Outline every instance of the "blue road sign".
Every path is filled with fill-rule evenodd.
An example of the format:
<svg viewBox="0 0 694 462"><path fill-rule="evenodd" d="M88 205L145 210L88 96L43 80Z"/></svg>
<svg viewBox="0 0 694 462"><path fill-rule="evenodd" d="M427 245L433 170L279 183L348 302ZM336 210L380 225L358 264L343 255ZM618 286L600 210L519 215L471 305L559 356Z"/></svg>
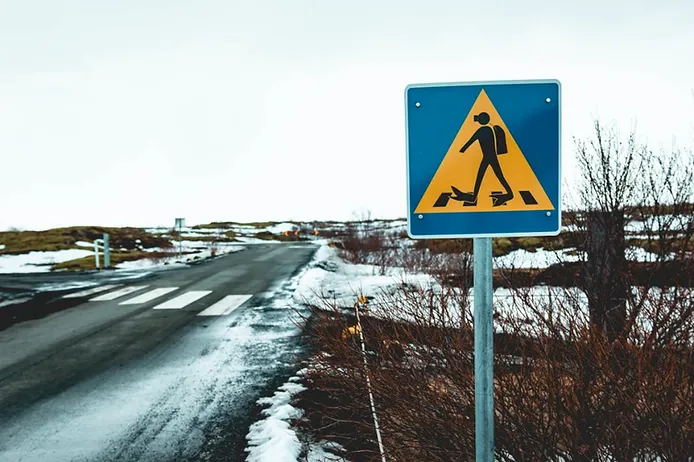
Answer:
<svg viewBox="0 0 694 462"><path fill-rule="evenodd" d="M408 233L413 238L454 238L557 235L561 229L561 87L558 80L530 80L424 84L409 85L405 91L406 112Z"/></svg>

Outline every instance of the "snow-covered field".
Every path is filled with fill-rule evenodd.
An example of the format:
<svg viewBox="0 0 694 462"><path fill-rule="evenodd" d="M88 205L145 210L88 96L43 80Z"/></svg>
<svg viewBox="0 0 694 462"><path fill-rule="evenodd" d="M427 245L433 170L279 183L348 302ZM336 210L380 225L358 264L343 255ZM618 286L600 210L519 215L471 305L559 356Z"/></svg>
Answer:
<svg viewBox="0 0 694 462"><path fill-rule="evenodd" d="M580 256L573 253L568 250L564 249L557 251L550 251L543 249L538 249L533 252L522 249L517 249L504 256L494 257L494 264L496 268L546 268L554 264L566 262L574 262L580 260Z"/></svg>
<svg viewBox="0 0 694 462"><path fill-rule="evenodd" d="M94 257L93 243L88 245L92 248L87 251L85 243L78 243L83 249L73 249L54 251L36 252L36 251L18 255L0 255L0 273L27 273L50 272L53 265L87 257ZM170 256L159 258L144 258L137 260L119 263L114 268L123 270L144 269L153 269L170 265L183 264L187 262L211 257L213 250L219 255L235 252L242 250L244 246L225 243L209 243L194 241L183 241L182 250L184 254L180 260L178 256L178 248L169 251ZM99 251L99 257L100 265L103 265L103 250ZM156 249L147 249L152 252L161 251ZM110 249L114 251L118 249Z"/></svg>
<svg viewBox="0 0 694 462"><path fill-rule="evenodd" d="M0 255L0 273L18 273L41 272L49 272L52 265L86 257L94 254L93 250L69 249L64 250L45 252L30 252L26 254L14 255Z"/></svg>

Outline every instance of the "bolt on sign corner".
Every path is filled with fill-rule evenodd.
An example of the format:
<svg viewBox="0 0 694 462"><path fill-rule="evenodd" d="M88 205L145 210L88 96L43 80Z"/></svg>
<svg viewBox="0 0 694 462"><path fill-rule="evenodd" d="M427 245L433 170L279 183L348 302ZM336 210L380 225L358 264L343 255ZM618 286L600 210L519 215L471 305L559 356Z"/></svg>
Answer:
<svg viewBox="0 0 694 462"><path fill-rule="evenodd" d="M531 80L527 81L499 81L464 83L414 84L407 87L405 93L406 113L408 208L408 232L412 238L452 238L557 235L561 229L561 87L558 80Z"/></svg>

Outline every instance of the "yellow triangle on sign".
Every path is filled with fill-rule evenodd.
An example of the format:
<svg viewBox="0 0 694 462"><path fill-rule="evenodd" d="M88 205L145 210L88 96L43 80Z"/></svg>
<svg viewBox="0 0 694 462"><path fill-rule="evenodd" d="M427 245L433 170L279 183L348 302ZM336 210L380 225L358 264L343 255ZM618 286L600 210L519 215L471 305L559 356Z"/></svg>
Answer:
<svg viewBox="0 0 694 462"><path fill-rule="evenodd" d="M474 103L423 196L414 213L475 212L549 210L555 210L553 205L516 142L486 93L483 89ZM505 137L506 153L500 153L502 147ZM479 188L475 196L475 183L479 181ZM467 148L461 153L463 147Z"/></svg>

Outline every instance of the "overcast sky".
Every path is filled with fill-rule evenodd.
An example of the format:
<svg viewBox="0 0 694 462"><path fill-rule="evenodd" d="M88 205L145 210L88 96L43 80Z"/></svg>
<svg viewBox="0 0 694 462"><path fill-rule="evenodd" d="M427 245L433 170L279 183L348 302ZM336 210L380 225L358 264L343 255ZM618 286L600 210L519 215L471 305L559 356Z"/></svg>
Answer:
<svg viewBox="0 0 694 462"><path fill-rule="evenodd" d="M367 209L380 218L406 216L404 89L408 83L452 81L557 78L563 83L564 177L572 178L572 136L588 136L593 117L620 124L625 131L635 122L640 137L655 147L672 145L674 134L679 145L691 146L694 141L694 4L689 0L587 0L580 2L536 1L283 0L253 1L219 0L0 0L0 229L12 226L31 229L71 225L173 225L175 216L185 217L189 224L223 220L348 219Z"/></svg>

